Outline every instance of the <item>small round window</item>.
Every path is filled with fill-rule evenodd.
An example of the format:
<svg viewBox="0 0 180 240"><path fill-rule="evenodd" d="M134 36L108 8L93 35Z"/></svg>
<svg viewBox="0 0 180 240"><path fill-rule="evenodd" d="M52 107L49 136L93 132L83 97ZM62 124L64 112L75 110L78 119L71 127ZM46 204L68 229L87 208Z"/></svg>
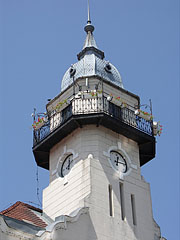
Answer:
<svg viewBox="0 0 180 240"><path fill-rule="evenodd" d="M108 62L105 67L105 71L109 73L111 73L112 68L110 64Z"/></svg>
<svg viewBox="0 0 180 240"><path fill-rule="evenodd" d="M73 77L75 75L76 71L76 69L72 67L71 67L69 71L70 77Z"/></svg>

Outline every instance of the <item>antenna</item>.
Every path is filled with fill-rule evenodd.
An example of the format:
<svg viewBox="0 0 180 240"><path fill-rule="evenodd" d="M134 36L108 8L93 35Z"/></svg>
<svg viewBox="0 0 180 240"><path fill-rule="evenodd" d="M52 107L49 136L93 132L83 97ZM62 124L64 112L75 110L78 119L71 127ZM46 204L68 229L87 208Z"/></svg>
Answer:
<svg viewBox="0 0 180 240"><path fill-rule="evenodd" d="M40 191L39 186L39 178L38 165L37 167L36 175L37 187L37 193L36 191L38 201L41 207L42 207L42 204L40 200L39 193L39 189Z"/></svg>

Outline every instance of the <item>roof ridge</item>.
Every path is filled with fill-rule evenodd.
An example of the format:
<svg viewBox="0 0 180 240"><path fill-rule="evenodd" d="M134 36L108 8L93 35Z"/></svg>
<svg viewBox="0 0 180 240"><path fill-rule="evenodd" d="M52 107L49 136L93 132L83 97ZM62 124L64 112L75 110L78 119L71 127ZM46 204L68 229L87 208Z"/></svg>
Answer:
<svg viewBox="0 0 180 240"><path fill-rule="evenodd" d="M25 206L30 209L33 210L37 211L41 213L43 212L42 209L38 208L26 203L19 201L16 202L8 208L0 212L0 214L5 214L11 211L20 205Z"/></svg>
<svg viewBox="0 0 180 240"><path fill-rule="evenodd" d="M25 222L28 221L32 222L32 224L38 226L43 227L47 226L47 224L44 218L42 218L42 214L43 212L42 210L31 205L23 202L18 201L8 208L1 212L0 213L1 214L5 216L12 217L12 218L20 220Z"/></svg>
<svg viewBox="0 0 180 240"><path fill-rule="evenodd" d="M26 203L21 202L22 204L33 210L37 211L41 213L43 212L42 209L36 207Z"/></svg>

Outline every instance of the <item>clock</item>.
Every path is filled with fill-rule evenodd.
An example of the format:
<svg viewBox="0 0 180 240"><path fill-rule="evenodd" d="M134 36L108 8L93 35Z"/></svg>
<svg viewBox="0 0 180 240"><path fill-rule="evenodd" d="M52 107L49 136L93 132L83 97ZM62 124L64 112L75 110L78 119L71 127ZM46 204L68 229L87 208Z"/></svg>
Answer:
<svg viewBox="0 0 180 240"><path fill-rule="evenodd" d="M73 154L71 154L67 156L62 164L61 169L61 177L63 177L69 173L72 168L74 164Z"/></svg>
<svg viewBox="0 0 180 240"><path fill-rule="evenodd" d="M112 165L115 170L119 172L124 173L127 171L127 164L124 156L120 153L116 151L111 151L110 154L110 160Z"/></svg>

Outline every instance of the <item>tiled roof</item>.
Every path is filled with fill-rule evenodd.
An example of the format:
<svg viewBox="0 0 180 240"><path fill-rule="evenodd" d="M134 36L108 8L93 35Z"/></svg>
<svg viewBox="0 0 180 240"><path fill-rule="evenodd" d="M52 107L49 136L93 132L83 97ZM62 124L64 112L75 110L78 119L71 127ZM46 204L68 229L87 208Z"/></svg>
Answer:
<svg viewBox="0 0 180 240"><path fill-rule="evenodd" d="M44 228L47 226L47 222L46 224L41 217L42 211L41 209L35 207L28 204L26 204L22 202L18 201L7 209L0 212L0 214L16 219L22 221L32 224L39 227Z"/></svg>

